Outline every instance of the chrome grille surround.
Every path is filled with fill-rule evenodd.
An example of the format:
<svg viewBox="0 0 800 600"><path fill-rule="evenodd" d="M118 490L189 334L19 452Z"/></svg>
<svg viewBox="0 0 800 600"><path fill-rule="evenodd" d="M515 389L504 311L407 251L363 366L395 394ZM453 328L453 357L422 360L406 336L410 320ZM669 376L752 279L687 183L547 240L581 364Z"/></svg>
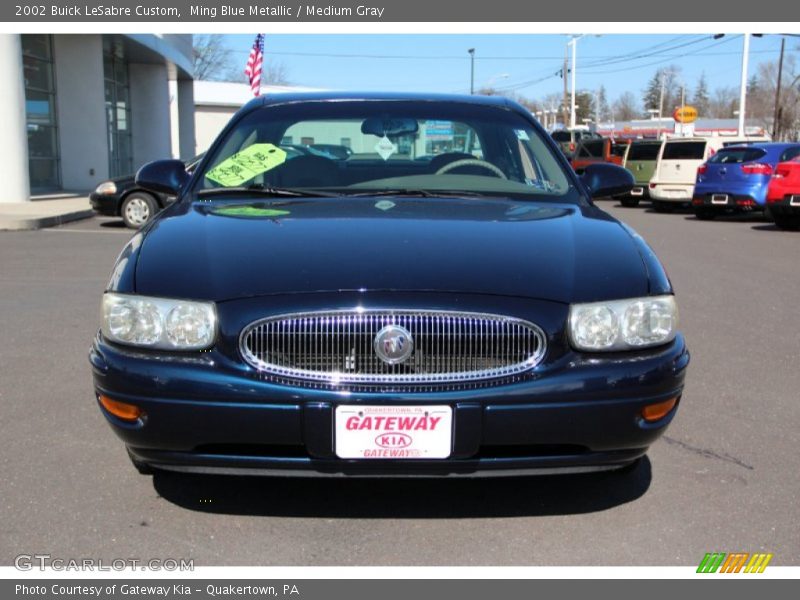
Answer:
<svg viewBox="0 0 800 600"><path fill-rule="evenodd" d="M244 328L240 336L239 347L244 360L260 372L278 377L330 385L347 384L440 384L473 382L511 377L532 369L543 360L546 349L546 337L541 328L525 320L495 314L409 309L354 309L284 314L257 320ZM374 353L373 342L379 330L389 324L404 326L414 338L414 353L402 364L386 364Z"/></svg>

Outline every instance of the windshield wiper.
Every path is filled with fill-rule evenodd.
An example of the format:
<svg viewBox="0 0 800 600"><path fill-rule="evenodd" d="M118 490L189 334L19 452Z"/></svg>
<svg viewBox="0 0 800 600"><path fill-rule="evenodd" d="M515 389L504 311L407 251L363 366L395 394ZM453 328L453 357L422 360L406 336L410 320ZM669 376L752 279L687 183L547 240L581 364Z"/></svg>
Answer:
<svg viewBox="0 0 800 600"><path fill-rule="evenodd" d="M354 193L344 194L349 197L370 197L393 196L413 197L434 198L455 198L468 197L472 198L483 197L487 197L487 194L471 191L447 190L415 189L399 188L401 189L385 189Z"/></svg>
<svg viewBox="0 0 800 600"><path fill-rule="evenodd" d="M198 197L202 197L231 194L252 194L262 196L285 197L339 197L340 194L319 191L311 189L288 188L265 186L262 184L254 184L247 186L224 187L204 189L197 192Z"/></svg>

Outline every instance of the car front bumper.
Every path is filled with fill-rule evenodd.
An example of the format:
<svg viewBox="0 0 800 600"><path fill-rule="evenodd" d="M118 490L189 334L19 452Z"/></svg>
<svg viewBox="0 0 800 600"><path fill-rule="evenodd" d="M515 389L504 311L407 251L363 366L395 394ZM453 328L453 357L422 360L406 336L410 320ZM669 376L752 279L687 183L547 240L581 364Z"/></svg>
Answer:
<svg viewBox="0 0 800 600"><path fill-rule="evenodd" d="M92 192L89 197L90 204L94 211L101 215L110 216L120 216L120 203L119 198L115 195L103 195Z"/></svg>
<svg viewBox="0 0 800 600"><path fill-rule="evenodd" d="M681 396L689 354L681 335L664 347L633 353L580 355L573 353L517 382L491 387L447 391L358 393L290 386L227 370L211 353L184 357L152 355L111 344L98 335L90 352L96 394L139 406L146 416L131 424L100 410L136 460L167 470L247 474L396 476L465 476L576 472L618 468L638 459L669 425L677 409L655 422L646 422L641 416L642 407ZM453 409L452 454L445 460L340 460L334 453L334 407L347 404L450 405Z"/></svg>

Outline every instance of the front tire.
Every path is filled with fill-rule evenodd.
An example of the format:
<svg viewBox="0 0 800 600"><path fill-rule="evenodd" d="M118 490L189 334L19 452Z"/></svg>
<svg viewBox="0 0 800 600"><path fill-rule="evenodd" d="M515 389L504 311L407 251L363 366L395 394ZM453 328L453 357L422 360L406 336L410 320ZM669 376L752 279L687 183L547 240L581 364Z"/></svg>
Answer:
<svg viewBox="0 0 800 600"><path fill-rule="evenodd" d="M155 198L149 194L142 192L134 192L125 198L121 208L121 216L126 226L132 229L138 229L145 225L156 214L158 207Z"/></svg>

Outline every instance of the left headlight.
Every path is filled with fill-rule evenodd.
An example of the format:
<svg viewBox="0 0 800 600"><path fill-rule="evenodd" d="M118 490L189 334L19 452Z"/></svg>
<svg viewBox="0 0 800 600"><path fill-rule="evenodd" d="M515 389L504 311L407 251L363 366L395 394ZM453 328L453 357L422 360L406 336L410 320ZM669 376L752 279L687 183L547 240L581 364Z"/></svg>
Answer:
<svg viewBox="0 0 800 600"><path fill-rule="evenodd" d="M170 350L196 350L208 348L215 342L217 323L216 306L210 302L201 302L112 293L107 293L103 295L102 308L102 333L109 340L123 344Z"/></svg>
<svg viewBox="0 0 800 600"><path fill-rule="evenodd" d="M629 350L664 344L674 339L677 333L678 311L674 296L666 295L613 301L570 305L569 332L572 345L579 350L592 352Z"/></svg>

